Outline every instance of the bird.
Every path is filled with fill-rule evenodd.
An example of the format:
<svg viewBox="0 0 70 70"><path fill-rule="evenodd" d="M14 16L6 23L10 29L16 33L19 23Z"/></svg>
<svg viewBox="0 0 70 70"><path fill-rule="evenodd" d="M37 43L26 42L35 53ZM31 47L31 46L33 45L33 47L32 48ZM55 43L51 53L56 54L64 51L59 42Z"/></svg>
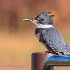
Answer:
<svg viewBox="0 0 70 70"><path fill-rule="evenodd" d="M59 55L59 53L62 55L70 55L70 47L69 46L63 37L57 30L57 29L54 28L53 23L54 25L54 20L53 19L55 15L50 14L53 12L41 12L38 16L34 18L30 18L24 19L23 20L29 21L35 24L36 25L35 34L39 41L40 42L42 43L44 47L50 51L56 53L54 54Z"/></svg>

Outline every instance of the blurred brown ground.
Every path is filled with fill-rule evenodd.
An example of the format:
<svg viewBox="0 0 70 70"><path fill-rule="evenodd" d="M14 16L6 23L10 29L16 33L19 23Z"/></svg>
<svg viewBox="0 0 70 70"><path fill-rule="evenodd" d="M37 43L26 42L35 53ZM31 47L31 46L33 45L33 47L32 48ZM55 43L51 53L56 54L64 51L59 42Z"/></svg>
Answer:
<svg viewBox="0 0 70 70"><path fill-rule="evenodd" d="M23 67L23 69L17 69L17 68L14 70L31 70L31 53L34 52L39 52L46 51L46 49L40 44L36 38L34 33L35 27L35 25L29 22L24 21L21 19L25 18L29 18L36 17L40 12L47 11L52 11L52 14L56 15L55 16L54 18L55 22L54 26L63 36L69 45L70 45L70 6L69 8L70 4L70 0L36 0L38 1L34 0L0 0L0 66L3 65L3 66L6 65L10 64L15 65L22 65ZM5 70L8 69L7 70L10 68L6 68L4 67L5 68L0 68L0 70ZM66 70L67 68L68 67L64 68L60 67L60 70ZM11 67L10 69L12 69ZM68 68L69 70L69 67Z"/></svg>

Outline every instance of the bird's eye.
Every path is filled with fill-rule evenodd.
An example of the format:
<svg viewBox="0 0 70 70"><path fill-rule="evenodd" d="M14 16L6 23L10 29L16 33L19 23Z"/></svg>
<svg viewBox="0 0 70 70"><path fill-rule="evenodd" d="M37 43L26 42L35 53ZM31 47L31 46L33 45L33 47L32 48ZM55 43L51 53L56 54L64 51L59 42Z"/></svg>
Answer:
<svg viewBox="0 0 70 70"><path fill-rule="evenodd" d="M40 19L42 21L45 19Z"/></svg>

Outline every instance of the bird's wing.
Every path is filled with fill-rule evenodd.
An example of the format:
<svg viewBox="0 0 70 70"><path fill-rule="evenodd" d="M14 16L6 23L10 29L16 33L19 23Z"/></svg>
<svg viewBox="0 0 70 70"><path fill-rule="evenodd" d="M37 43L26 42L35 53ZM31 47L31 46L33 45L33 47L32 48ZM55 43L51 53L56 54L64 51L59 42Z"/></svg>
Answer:
<svg viewBox="0 0 70 70"><path fill-rule="evenodd" d="M49 45L54 51L59 52L68 52L67 49L68 46L66 42L62 36L58 31L53 28L48 28L50 29L44 29L43 28L42 33L45 43Z"/></svg>

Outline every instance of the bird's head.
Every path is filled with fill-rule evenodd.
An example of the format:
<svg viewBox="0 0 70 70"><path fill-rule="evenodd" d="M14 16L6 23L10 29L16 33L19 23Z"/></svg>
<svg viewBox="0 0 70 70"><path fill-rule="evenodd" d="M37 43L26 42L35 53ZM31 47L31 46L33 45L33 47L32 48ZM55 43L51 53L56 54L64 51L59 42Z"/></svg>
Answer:
<svg viewBox="0 0 70 70"><path fill-rule="evenodd" d="M26 19L22 19L24 20L32 22L37 25L53 25L54 21L53 20L53 16L55 15L51 15L50 16L51 12L44 12L40 13L36 18Z"/></svg>

